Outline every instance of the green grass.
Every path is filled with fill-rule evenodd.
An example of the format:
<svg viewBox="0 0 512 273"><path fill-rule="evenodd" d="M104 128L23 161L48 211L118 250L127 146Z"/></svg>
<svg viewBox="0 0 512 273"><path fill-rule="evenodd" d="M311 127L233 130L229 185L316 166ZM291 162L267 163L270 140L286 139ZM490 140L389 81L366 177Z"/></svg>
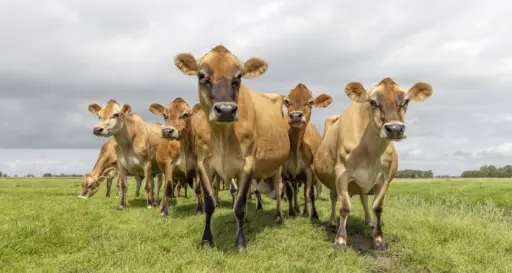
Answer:
<svg viewBox="0 0 512 273"><path fill-rule="evenodd" d="M130 207L122 211L117 211L118 201L114 192L110 198L105 197L105 186L90 200L78 200L79 179L0 179L0 272L249 272L512 272L512 181L502 179L452 180L416 180L396 179L391 186L385 201L383 217L383 232L388 245L387 252L372 251L370 231L364 228L362 209L357 196L352 198L352 212L348 220L349 250L346 254L331 248L335 234L320 224L313 224L301 216L291 220L287 215L287 201L283 206L285 221L281 227L274 224L275 202L264 197L264 212L255 212L255 201L249 201L247 227L248 253L238 254L235 250L236 221L230 207L230 197L227 191L220 192L223 208L216 210L213 222L215 248L202 250L198 248L204 225L204 215L195 215L195 197L190 189L188 198L181 197L170 207L168 219L161 219L157 208L146 209L144 195L134 199L134 181L130 180L128 200ZM330 213L328 190L324 190L322 200L318 202L319 214L322 222L327 221Z"/></svg>

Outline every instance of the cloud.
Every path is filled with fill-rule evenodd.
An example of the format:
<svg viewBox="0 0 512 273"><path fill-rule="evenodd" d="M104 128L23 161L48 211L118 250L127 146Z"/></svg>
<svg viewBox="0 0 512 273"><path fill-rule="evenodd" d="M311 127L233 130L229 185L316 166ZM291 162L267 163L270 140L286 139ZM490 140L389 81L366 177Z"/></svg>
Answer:
<svg viewBox="0 0 512 273"><path fill-rule="evenodd" d="M343 3L338 1L267 1L240 3L226 0L214 1L175 2L67 1L62 0L38 1L0 1L0 32L3 38L0 48L0 126L0 147L11 149L40 149L40 153L61 150L53 161L70 162L73 149L96 151L106 139L94 137L91 131L97 119L86 110L89 103L103 104L110 98L132 105L133 110L149 121L162 121L147 110L150 103L157 102L165 105L179 95L192 103L197 101L196 80L178 71L173 64L174 55L187 51L198 57L216 45L223 44L244 61L252 57L264 58L269 64L269 69L261 78L243 82L257 91L286 93L299 82L306 84L315 95L327 92L335 101L327 108L314 110L312 121L322 133L326 116L340 113L350 102L341 89L348 81L361 81L367 88L390 76L405 89L420 81L427 81L435 87L434 95L428 101L410 106L407 115L408 139L396 145L400 160L400 168L431 168L436 173L454 174L496 156L506 160L506 156L493 151L481 156L466 156L507 142L512 131L509 102L512 98L512 58L509 53L512 43L512 20L508 14L509 2L495 1L483 5L481 1L404 1ZM34 161L25 168L54 168ZM94 160L80 161L73 167L92 165ZM14 154L2 158L12 163Z"/></svg>

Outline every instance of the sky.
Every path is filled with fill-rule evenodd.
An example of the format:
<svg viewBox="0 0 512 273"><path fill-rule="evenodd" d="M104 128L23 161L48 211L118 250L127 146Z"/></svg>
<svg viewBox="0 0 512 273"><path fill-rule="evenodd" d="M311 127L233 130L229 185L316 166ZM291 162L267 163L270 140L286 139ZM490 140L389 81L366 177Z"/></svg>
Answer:
<svg viewBox="0 0 512 273"><path fill-rule="evenodd" d="M175 67L173 59L176 54L187 52L199 57L220 43L244 61L254 56L266 60L270 67L260 78L243 80L243 84L256 91L286 94L300 82L304 84L316 95L324 93L331 95L335 101L325 109L315 108L311 120L322 133L327 116L341 113L351 100L343 93L343 85L351 81L358 81L368 88L389 76L406 91L416 82L429 82L435 90L430 100L409 105L406 120L408 138L396 144L399 158L399 169L430 169L437 175L459 175L462 171L488 164L500 166L512 163L512 51L512 17L508 14L511 4L505 1L407 1L398 0L382 1L202 1L55 1L0 0L0 129L0 171L13 175L52 173L89 173L94 165L101 145L107 139L94 136L91 131L98 119L86 109L89 103L105 104L109 98L132 105L132 110L151 122L164 121L148 111L149 104L157 102L165 106L176 97L182 97L192 105L197 102L197 79L184 74Z"/></svg>

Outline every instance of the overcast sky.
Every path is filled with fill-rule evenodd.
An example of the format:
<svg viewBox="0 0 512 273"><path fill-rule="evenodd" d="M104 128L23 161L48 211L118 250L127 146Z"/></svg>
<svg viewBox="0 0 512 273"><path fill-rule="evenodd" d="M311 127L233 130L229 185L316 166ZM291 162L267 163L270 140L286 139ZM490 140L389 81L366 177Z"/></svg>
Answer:
<svg viewBox="0 0 512 273"><path fill-rule="evenodd" d="M133 111L154 122L163 120L147 111L153 101L165 105L180 95L192 104L197 103L197 80L180 72L172 62L177 53L188 52L199 57L218 44L223 44L243 61L253 57L260 57L270 63L267 72L259 78L246 80L244 84L256 91L286 93L301 81L316 95L327 92L335 101L326 109L314 109L312 120L322 133L326 116L340 113L351 100L343 94L343 85L350 81L360 81L368 88L389 76L406 90L419 80L432 83L434 95L423 103L411 104L407 112L408 139L396 144L399 157L399 168L430 169L436 174L458 175L464 170L478 167L483 164L512 165L512 63L512 18L509 13L511 5L503 1L447 1L265 1L51 1L0 0L0 149L0 170L11 174L54 172L89 173L96 159L101 145L107 139L95 137L91 132L98 119L86 110L89 103L104 104L109 99L131 104Z"/></svg>

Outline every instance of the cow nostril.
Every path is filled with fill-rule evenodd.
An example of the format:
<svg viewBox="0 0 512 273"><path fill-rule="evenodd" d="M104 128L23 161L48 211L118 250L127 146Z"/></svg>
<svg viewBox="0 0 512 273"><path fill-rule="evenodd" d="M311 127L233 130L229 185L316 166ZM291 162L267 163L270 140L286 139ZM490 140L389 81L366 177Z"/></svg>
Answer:
<svg viewBox="0 0 512 273"><path fill-rule="evenodd" d="M231 114L234 115L237 113L237 106L235 105L233 105L231 110Z"/></svg>
<svg viewBox="0 0 512 273"><path fill-rule="evenodd" d="M215 113L219 115L223 114L222 113L222 110L219 105L215 105L214 108Z"/></svg>
<svg viewBox="0 0 512 273"><path fill-rule="evenodd" d="M391 133L392 131L389 125L385 125L384 127L385 127L386 132Z"/></svg>

